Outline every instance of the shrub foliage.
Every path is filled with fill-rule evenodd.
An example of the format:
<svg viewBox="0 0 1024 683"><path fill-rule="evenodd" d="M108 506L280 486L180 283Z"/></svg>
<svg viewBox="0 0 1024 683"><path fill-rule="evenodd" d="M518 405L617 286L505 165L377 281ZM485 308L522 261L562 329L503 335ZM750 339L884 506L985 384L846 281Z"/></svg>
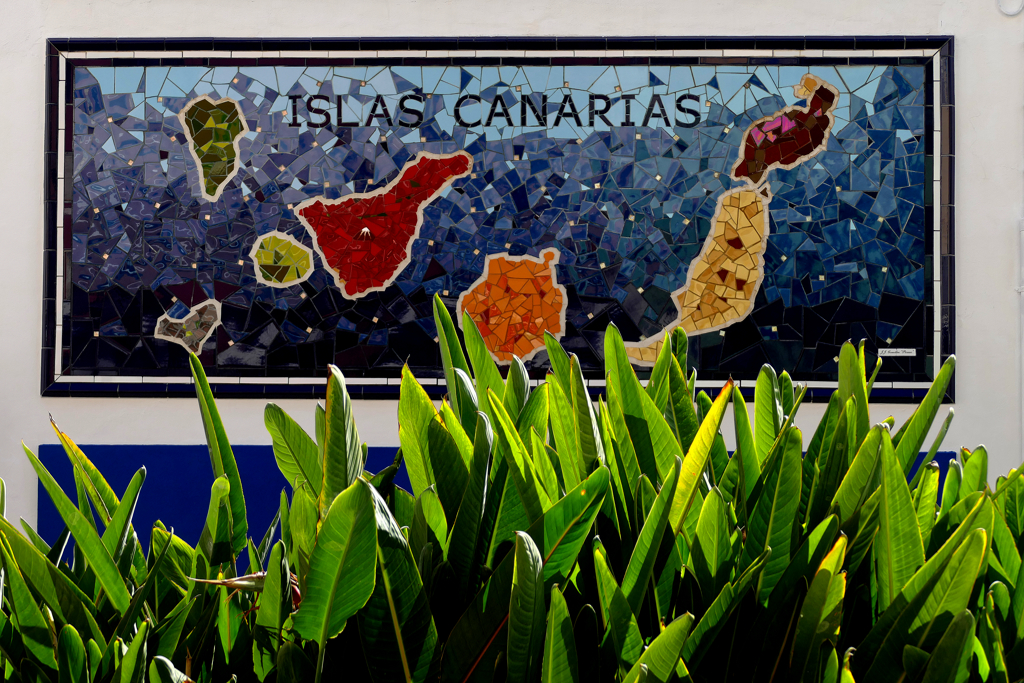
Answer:
<svg viewBox="0 0 1024 683"><path fill-rule="evenodd" d="M286 682L311 680L575 683L597 681L955 682L1019 680L1024 673L1024 566L1018 549L1024 527L1024 484L1015 470L990 490L986 450L962 450L943 481L933 459L952 416L951 410L921 467L914 469L954 370L949 358L911 418L897 430L892 417L874 423L868 405L879 363L867 373L864 348L846 342L839 357L839 386L814 432L801 432L796 418L806 391L765 365L755 385L752 422L740 388L728 381L715 398L695 389L696 373L687 368L687 338L679 329L667 336L646 386L638 380L614 326L605 335L606 386L595 403L576 359L548 337L551 373L535 387L518 359L503 378L472 323L462 343L443 303L433 303L449 396L437 407L406 367L398 406L401 450L392 465L377 473L365 472L366 445L360 441L343 375L332 367L312 436L273 402L264 411L277 462L290 487L281 493L279 512L268 530L253 535L235 458L198 358L190 360L215 477L204 530L195 548L158 522L151 530L134 530L131 517L147 473L140 468L125 491L115 492L71 438L56 430L74 468L75 491L65 493L28 448L26 453L67 527L54 545L0 517L0 558L3 570L0 645L6 679L30 681L222 681L231 678ZM724 419L734 420L737 448L730 456L719 430ZM403 460L413 485L411 494L393 483ZM73 562L60 560L73 537ZM148 556L137 533L150 533Z"/></svg>

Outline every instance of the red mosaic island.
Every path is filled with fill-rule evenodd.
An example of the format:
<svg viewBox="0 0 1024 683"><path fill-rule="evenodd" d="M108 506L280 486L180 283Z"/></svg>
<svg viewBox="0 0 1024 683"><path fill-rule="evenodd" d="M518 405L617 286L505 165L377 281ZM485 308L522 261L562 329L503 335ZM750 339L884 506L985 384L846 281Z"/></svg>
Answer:
<svg viewBox="0 0 1024 683"><path fill-rule="evenodd" d="M336 282L346 298L356 299L374 291L382 291L394 281L411 259L411 245L418 235L423 219L423 209L454 181L469 174L474 161L468 153L461 151L449 154L420 153L402 168L399 176L385 186L371 192L348 195L334 200L315 198L302 203L295 209L299 219L313 235L314 244L324 263L334 274Z"/></svg>

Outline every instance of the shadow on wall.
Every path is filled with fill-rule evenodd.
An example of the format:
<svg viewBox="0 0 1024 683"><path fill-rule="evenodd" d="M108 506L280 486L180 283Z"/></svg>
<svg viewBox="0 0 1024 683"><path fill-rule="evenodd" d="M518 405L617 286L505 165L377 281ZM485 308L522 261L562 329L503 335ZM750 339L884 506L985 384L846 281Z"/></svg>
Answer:
<svg viewBox="0 0 1024 683"><path fill-rule="evenodd" d="M133 518L133 525L144 548L148 552L151 528L157 519L194 547L201 535L208 509L211 487L214 480L208 448L204 445L184 446L82 445L82 449L120 496L135 473L144 464L147 473ZM281 491L289 485L276 465L272 446L233 446L245 495L250 535L258 545L279 507ZM61 445L40 445L38 456L69 497L76 500L73 469ZM37 531L48 543L54 543L63 531L64 524L47 493L39 484ZM366 470L375 473L392 464L397 447L369 447ZM394 481L405 490L412 491L404 463ZM64 553L65 560L70 561L71 543Z"/></svg>

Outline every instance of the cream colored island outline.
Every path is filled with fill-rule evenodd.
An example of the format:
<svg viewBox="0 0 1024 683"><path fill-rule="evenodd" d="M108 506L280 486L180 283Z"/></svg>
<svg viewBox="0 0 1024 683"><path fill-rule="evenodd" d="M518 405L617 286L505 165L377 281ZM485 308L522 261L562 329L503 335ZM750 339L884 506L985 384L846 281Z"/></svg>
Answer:
<svg viewBox="0 0 1024 683"><path fill-rule="evenodd" d="M768 243L769 223L767 208L772 200L766 173L775 168L792 168L826 149L828 138L835 121L833 113L838 99L838 90L808 73L794 89L797 96L805 99L807 104L787 107L750 125L741 140L740 156L731 173L732 179L744 181L744 185L730 190L720 196L712 222L712 228L698 256L691 262L685 285L671 294L678 311L677 318L656 335L637 342L626 342L626 351L632 362L639 365L650 365L656 361L666 335L679 325L690 336L724 329L749 315L764 277L764 253ZM807 126L809 121L826 123L814 136L822 138L811 151L794 159L762 164L763 154L747 159L744 153L753 135L754 147L760 147L766 139L770 142L799 125ZM831 103L821 107L819 95L832 96ZM752 174L746 164L758 167Z"/></svg>

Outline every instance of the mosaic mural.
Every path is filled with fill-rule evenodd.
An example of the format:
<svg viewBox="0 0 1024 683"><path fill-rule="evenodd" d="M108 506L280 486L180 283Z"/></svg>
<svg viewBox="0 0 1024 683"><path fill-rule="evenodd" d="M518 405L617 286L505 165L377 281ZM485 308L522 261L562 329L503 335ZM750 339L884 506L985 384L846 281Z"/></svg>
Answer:
<svg viewBox="0 0 1024 683"><path fill-rule="evenodd" d="M608 324L617 324L638 367L652 365L665 333L680 325L692 336L692 359L703 379L753 377L765 361L790 370L798 380L834 380L839 344L866 337L871 355L889 355L882 381L926 382L936 353L932 65L928 58L705 60L668 57L658 59L449 59L438 65L425 59L235 60L136 65L129 59L67 62L65 203L60 376L169 376L187 374L186 350L195 351L213 376L319 377L332 362L353 378L394 377L406 362L421 376L441 376L431 300L438 294L460 324L466 312L499 364L520 356L538 377L546 367L545 330L578 355L587 377L602 377L602 337Z"/></svg>

